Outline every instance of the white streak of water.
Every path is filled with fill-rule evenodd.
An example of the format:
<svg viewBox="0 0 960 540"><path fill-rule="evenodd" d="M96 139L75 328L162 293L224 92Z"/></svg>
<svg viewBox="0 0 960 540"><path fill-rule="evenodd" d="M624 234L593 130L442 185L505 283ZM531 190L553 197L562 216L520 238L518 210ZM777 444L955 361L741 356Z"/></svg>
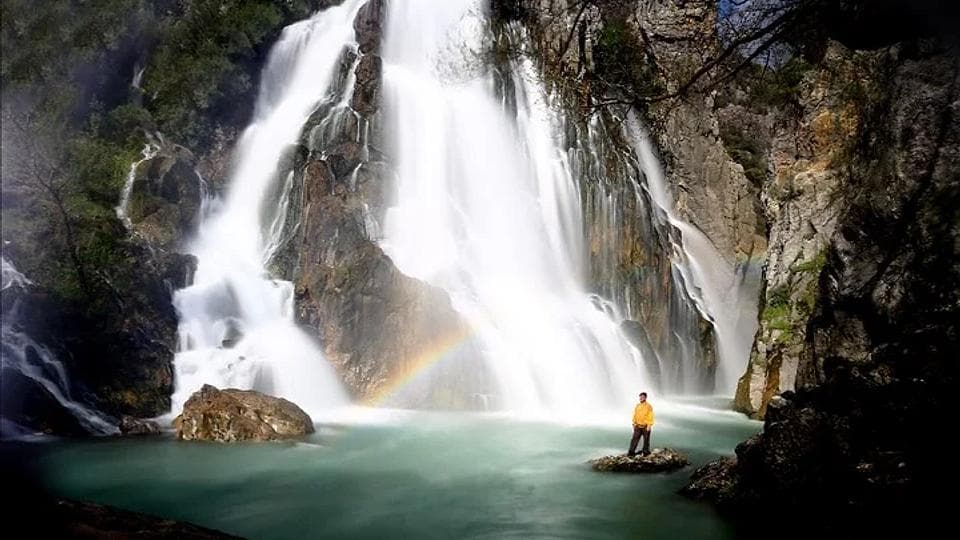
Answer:
<svg viewBox="0 0 960 540"><path fill-rule="evenodd" d="M495 94L493 76L478 64L487 35L482 2L475 0L390 2L384 50L384 94L389 153L396 157L398 201L387 213L382 246L403 272L445 289L473 329L485 363L496 378L500 400L509 411L582 413L628 406L649 380L637 352L623 339L615 320L593 304L584 284L583 225L578 187L571 175L567 154L561 149L562 126L530 61L524 57L510 64L517 111L513 116Z"/></svg>
<svg viewBox="0 0 960 540"><path fill-rule="evenodd" d="M178 413L186 399L204 383L225 387L254 389L289 399L313 414L347 403L345 393L317 344L295 325L292 283L270 278L265 266L281 243L290 191L291 177L278 178L278 164L285 152L299 137L306 120L336 82L340 57L346 48L356 49L353 21L364 0L349 0L285 29L264 70L254 119L243 135L236 150L237 159L226 198L219 205L211 203L190 250L199 259L194 284L176 293L174 302L180 316L180 351L175 358L176 374L173 412ZM278 204L265 203L275 182L286 182Z"/></svg>

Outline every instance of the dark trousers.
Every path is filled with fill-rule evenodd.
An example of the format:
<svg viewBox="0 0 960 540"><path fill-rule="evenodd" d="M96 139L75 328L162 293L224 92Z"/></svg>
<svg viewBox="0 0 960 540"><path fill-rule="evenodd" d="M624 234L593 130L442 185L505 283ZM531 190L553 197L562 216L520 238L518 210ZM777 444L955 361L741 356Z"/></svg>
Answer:
<svg viewBox="0 0 960 540"><path fill-rule="evenodd" d="M651 429L646 426L634 426L634 430L629 449L628 455L634 455L639 441L642 437L644 440L642 453L648 454L651 451L649 450Z"/></svg>

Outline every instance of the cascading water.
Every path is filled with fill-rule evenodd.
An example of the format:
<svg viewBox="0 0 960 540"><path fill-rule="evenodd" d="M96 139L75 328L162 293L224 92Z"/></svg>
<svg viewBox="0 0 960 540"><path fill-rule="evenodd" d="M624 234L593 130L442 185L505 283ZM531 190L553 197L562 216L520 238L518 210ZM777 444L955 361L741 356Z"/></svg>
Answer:
<svg viewBox="0 0 960 540"><path fill-rule="evenodd" d="M131 164L131 167L125 180L124 187L122 188L120 201L118 205L115 209L117 217L121 220L128 229L132 226L128 213L130 201L138 171L141 164L155 157L159 151L163 142L162 137L155 141L153 137L148 135L148 141L141 152L141 159Z"/></svg>
<svg viewBox="0 0 960 540"><path fill-rule="evenodd" d="M559 149L561 125L529 60L522 57L510 63L508 77L514 92L506 101L516 103L514 112L495 96L496 80L481 58L486 31L485 14L478 0L390 2L384 49L384 95L388 138L397 173L398 200L386 215L382 246L403 272L447 290L455 307L470 322L487 366L494 375L504 408L519 411L592 411L625 406L649 380L637 351L627 343L613 318L595 306L585 289L580 196L565 153Z"/></svg>
<svg viewBox="0 0 960 540"><path fill-rule="evenodd" d="M199 259L193 285L176 292L174 302L180 316L180 351L175 357L176 375L173 411L178 412L187 398L205 382L223 387L251 388L290 399L312 414L347 402L334 372L313 340L296 327L293 318L293 284L270 278L265 267L280 244L286 218L287 197L281 196L277 204L269 198L280 182L282 193L289 193L290 178L278 174L278 165L289 146L296 141L306 121L336 80L338 60L346 47L357 49L353 21L364 0L349 0L286 28L273 50L262 76L261 89L252 124L245 131L236 151L237 156L228 194L224 201L210 200L205 203L204 219L189 251Z"/></svg>
<svg viewBox="0 0 960 540"><path fill-rule="evenodd" d="M663 213L670 226L680 231L680 240L674 244L674 267L683 286L705 318L713 324L717 340L719 358L715 389L718 394L733 395L738 377L744 372L757 326L757 297L759 289L759 276L756 267L748 261L736 270L727 263L703 232L676 215L661 165L648 134L635 114L631 111L626 120L627 135L633 145L653 201Z"/></svg>
<svg viewBox="0 0 960 540"><path fill-rule="evenodd" d="M2 388L3 414L0 433L4 438L31 435L30 427L19 425L11 418L23 404L20 399L21 390L17 385L30 385L38 388L34 393L44 394L58 403L67 413L73 417L80 428L88 433L100 435L115 433L119 430L102 415L74 398L69 378L64 367L50 349L39 343L20 325L22 302L29 300L24 293L33 283L19 272L6 258L2 258L2 291L4 297L2 319L2 350L0 365Z"/></svg>

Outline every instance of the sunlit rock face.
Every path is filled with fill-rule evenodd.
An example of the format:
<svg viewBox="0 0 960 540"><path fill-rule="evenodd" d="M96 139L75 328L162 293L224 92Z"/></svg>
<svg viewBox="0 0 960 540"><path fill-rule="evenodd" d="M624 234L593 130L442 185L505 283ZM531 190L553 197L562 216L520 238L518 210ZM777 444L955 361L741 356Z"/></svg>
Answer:
<svg viewBox="0 0 960 540"><path fill-rule="evenodd" d="M273 441L300 437L314 432L313 422L309 416L295 404L283 399L248 390L226 389L221 390L206 384L201 389L192 395L184 405L182 413L174 419L177 439L222 442L259 441Z"/></svg>

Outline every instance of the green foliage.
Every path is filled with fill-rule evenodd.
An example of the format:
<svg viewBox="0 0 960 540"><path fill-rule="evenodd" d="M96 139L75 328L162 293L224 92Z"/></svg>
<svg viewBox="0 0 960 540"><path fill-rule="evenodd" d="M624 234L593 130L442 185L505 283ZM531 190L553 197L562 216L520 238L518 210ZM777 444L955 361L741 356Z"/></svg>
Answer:
<svg viewBox="0 0 960 540"><path fill-rule="evenodd" d="M144 87L151 100L154 115L161 130L167 133L176 134L184 141L190 142L202 137L209 128L202 120L203 113L229 97L251 91L253 83L250 76L239 63L256 55L256 47L273 31L278 27L283 17L279 7L274 2L233 0L199 0L189 4L182 16L165 22L161 34L161 42L146 72Z"/></svg>
<svg viewBox="0 0 960 540"><path fill-rule="evenodd" d="M787 340L792 336L793 328L793 324L791 320L791 305L789 288L785 286L781 286L768 292L766 302L761 318L768 328L782 331L777 342L782 342Z"/></svg>
<svg viewBox="0 0 960 540"><path fill-rule="evenodd" d="M124 36L128 34L131 26L143 16L143 0L61 0L49 2L39 2L32 0L4 0L1 37L3 54L0 60L0 75L5 89L16 85L32 85L33 97L46 121L55 123L64 122L75 107L85 105L79 101L88 97L83 92L66 81L77 73L81 67L95 65L120 47ZM93 81L84 80L77 86L96 86ZM93 77L103 77L103 73L94 73Z"/></svg>
<svg viewBox="0 0 960 540"><path fill-rule="evenodd" d="M83 60L91 58L116 47L129 18L141 4L140 0L102 0L38 2L34 0L3 0L2 37L3 56L0 62L0 72L5 82L30 82L40 80L62 80L65 72L70 68L65 51L70 51Z"/></svg>
<svg viewBox="0 0 960 540"><path fill-rule="evenodd" d="M770 70L764 67L754 65L752 74L754 78L750 90L750 103L756 106L763 106L776 107L795 99L798 94L800 85L806 73L811 69L812 65L800 57L794 57L778 69Z"/></svg>
<svg viewBox="0 0 960 540"><path fill-rule="evenodd" d="M721 124L720 135L724 146L732 159L743 167L745 176L756 186L762 186L767 177L766 149L756 135L748 133L742 126L733 126L725 124Z"/></svg>
<svg viewBox="0 0 960 540"><path fill-rule="evenodd" d="M819 252L815 257L807 261L795 264L790 267L790 270L795 273L819 273L826 263L826 249Z"/></svg>
<svg viewBox="0 0 960 540"><path fill-rule="evenodd" d="M593 51L596 73L604 83L629 89L635 95L648 97L662 94L664 89L652 66L648 64L641 44L642 42L636 31L622 17L608 17L595 39Z"/></svg>
<svg viewBox="0 0 960 540"><path fill-rule="evenodd" d="M20 138L38 141L27 154L31 160L42 162L43 175L17 171L17 202L3 207L3 238L16 240L7 246L20 268L61 297L93 313L108 306L111 286L124 291L135 274L137 262L126 231L114 213L123 184L144 143L144 133L160 130L172 140L197 146L225 113L247 114L236 106L239 96L249 96L253 89L253 77L265 53L267 43L286 22L309 15L312 3L307 0L195 0L187 3L164 0L67 0L61 1L3 0L2 37L3 53L0 68L5 98L15 91L26 100L5 103L4 111L21 118ZM144 94L136 97L129 89L130 48L146 47L150 56L143 80Z"/></svg>

